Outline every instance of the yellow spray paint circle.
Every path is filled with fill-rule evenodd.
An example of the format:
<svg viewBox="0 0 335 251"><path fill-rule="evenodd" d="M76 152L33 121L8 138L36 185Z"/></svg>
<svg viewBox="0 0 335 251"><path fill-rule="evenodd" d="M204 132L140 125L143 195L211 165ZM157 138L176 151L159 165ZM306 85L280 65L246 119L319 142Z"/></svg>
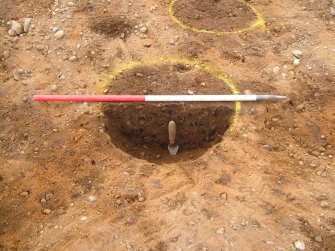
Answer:
<svg viewBox="0 0 335 251"><path fill-rule="evenodd" d="M195 32L212 34L217 35L221 35L219 36L225 35L241 33L253 30L253 29L265 27L265 20L255 7L248 3L244 0L237 0L235 1L239 2L244 5L251 11L255 14L256 18L256 19L247 26L242 28L230 31L220 31L201 29L196 28L192 27L187 24L184 23L179 19L175 16L174 8L176 4L179 0L171 0L171 1L168 6L168 12L173 21L183 28L188 29L189 29Z"/></svg>
<svg viewBox="0 0 335 251"><path fill-rule="evenodd" d="M161 57L159 58L153 58L145 59L137 61L133 61L126 63L118 65L105 79L103 87L103 92L106 93L110 87L110 82L116 79L120 75L125 72L135 69L141 66L160 65L173 64L177 64L188 65L193 67L198 68L211 75L221 80L229 87L232 94L236 95L240 93L237 87L233 81L225 74L219 70L213 67L203 63L197 60L185 58L171 57ZM241 109L241 102L235 102L235 112L232 123L229 129L230 132L232 132L236 129Z"/></svg>

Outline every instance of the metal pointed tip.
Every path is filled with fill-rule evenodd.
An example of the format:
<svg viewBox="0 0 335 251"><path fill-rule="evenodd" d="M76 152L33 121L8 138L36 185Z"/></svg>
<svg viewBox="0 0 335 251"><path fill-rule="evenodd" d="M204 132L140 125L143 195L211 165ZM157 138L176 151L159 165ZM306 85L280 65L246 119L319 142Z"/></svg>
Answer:
<svg viewBox="0 0 335 251"><path fill-rule="evenodd" d="M272 96L271 100L272 99L279 100L284 100L288 98L287 96Z"/></svg>

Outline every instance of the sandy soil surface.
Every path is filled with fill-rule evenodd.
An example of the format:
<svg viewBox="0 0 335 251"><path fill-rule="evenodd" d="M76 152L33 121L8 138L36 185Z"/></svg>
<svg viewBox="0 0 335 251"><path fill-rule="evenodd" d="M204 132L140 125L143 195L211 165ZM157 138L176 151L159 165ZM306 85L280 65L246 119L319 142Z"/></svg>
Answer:
<svg viewBox="0 0 335 251"><path fill-rule="evenodd" d="M0 250L278 250L335 250L335 172L334 168L335 138L335 20L330 11L331 1L287 0L247 0L264 18L266 27L224 36L197 32L179 26L169 14L169 1L141 0L137 1L41 0L0 0ZM220 78L224 74L234 81L233 87L241 93L264 93L286 95L290 98L282 102L242 103L239 116L235 112L236 104L209 104L103 105L87 103L37 103L32 100L33 94L134 94L199 94L232 93L233 88ZM254 21L255 13L242 1L181 1L174 2L174 16L197 29L224 31L238 30ZM181 154L173 157L167 153L167 123L171 119L176 120ZM8 34L10 20L19 21L28 16L34 18L28 34L12 37ZM296 57L292 54L296 49L302 51ZM208 66L212 73L203 71Z"/></svg>

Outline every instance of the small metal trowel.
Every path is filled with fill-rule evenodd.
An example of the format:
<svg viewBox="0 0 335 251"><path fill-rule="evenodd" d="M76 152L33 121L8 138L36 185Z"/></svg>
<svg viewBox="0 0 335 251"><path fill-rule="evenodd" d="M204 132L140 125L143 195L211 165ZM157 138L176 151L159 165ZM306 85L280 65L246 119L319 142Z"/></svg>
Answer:
<svg viewBox="0 0 335 251"><path fill-rule="evenodd" d="M170 145L169 143L168 147L169 153L172 155L176 155L179 149L179 146L175 143L176 133L176 123L174 121L170 121L168 125L168 129Z"/></svg>

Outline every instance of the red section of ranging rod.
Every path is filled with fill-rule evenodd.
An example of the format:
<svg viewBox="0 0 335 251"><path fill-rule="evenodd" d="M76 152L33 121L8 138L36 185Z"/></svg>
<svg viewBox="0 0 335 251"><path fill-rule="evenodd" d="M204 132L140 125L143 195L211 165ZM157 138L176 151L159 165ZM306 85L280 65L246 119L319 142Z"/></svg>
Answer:
<svg viewBox="0 0 335 251"><path fill-rule="evenodd" d="M35 95L32 100L39 101L46 101L44 102L53 101L76 102L145 102L145 96L143 95Z"/></svg>

